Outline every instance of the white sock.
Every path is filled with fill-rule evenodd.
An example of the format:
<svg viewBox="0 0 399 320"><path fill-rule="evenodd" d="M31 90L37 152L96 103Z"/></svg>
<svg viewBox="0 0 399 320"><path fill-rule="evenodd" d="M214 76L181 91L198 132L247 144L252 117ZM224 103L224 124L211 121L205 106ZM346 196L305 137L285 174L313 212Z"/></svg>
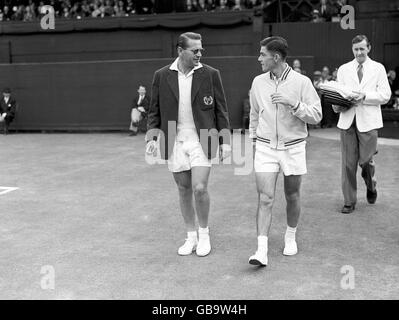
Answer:
<svg viewBox="0 0 399 320"><path fill-rule="evenodd" d="M293 228L288 226L287 227L285 235L285 240L290 239L291 239L295 240L295 236L297 228L298 227Z"/></svg>
<svg viewBox="0 0 399 320"><path fill-rule="evenodd" d="M204 234L208 235L209 233L209 227L208 226L205 228L201 228L200 226L198 231L199 235L206 235Z"/></svg>
<svg viewBox="0 0 399 320"><path fill-rule="evenodd" d="M196 240L197 238L197 232L195 231L191 231L187 232L187 239L192 240Z"/></svg>
<svg viewBox="0 0 399 320"><path fill-rule="evenodd" d="M261 251L267 253L268 247L268 237L266 236L258 236L258 251Z"/></svg>

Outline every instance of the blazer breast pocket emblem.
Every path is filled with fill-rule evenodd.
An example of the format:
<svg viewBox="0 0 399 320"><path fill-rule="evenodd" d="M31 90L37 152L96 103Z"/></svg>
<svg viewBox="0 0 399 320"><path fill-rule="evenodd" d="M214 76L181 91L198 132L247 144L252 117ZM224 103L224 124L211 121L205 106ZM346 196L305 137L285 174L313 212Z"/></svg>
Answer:
<svg viewBox="0 0 399 320"><path fill-rule="evenodd" d="M213 103L213 97L211 96L205 96L203 99L205 105L212 105Z"/></svg>

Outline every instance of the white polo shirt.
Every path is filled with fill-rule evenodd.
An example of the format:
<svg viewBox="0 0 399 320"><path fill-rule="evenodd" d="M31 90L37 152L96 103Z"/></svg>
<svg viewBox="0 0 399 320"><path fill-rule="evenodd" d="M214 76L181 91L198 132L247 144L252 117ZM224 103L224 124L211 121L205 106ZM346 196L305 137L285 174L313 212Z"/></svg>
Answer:
<svg viewBox="0 0 399 320"><path fill-rule="evenodd" d="M170 65L170 69L178 72L179 99L178 112L177 130L176 141L199 141L199 138L196 129L193 117L191 100L191 96L192 82L194 71L202 67L201 63L195 67L186 75L179 70L177 66L178 58Z"/></svg>

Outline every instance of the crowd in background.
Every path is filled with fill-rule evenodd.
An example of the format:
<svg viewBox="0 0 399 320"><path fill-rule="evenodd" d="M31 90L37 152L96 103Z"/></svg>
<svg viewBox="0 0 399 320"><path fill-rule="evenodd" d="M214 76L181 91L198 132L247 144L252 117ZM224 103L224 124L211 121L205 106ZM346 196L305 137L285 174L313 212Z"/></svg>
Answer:
<svg viewBox="0 0 399 320"><path fill-rule="evenodd" d="M180 12L211 12L235 10L254 10L254 15L263 16L265 22L274 22L281 21L280 12L278 5L278 1L256 0L0 0L0 21L33 21L39 19L42 14L41 8L46 5L51 5L54 9L56 18L77 19L88 18L121 17L144 14L154 14ZM283 7L284 21L308 21L317 22L334 20L334 17L339 18L341 7L348 2L345 0L320 0L319 6L312 6L307 2L288 12L287 7Z"/></svg>
<svg viewBox="0 0 399 320"><path fill-rule="evenodd" d="M56 17L60 18L75 19L79 19L91 17L95 18L114 17L121 17L144 14L153 14L179 12L192 12L230 10L238 10L260 8L265 5L262 0L49 0L45 1L35 0L1 0L0 5L0 21L30 21L37 20L41 14L41 8L45 5L51 5L54 9Z"/></svg>

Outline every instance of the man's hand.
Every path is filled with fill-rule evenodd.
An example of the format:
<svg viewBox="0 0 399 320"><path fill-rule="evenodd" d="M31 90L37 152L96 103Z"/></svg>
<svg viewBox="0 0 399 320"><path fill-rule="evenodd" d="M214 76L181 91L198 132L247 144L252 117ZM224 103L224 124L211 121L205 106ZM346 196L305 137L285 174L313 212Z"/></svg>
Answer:
<svg viewBox="0 0 399 320"><path fill-rule="evenodd" d="M231 156L231 146L228 144L223 144L221 145L220 146L219 156L221 162L222 161L230 156Z"/></svg>
<svg viewBox="0 0 399 320"><path fill-rule="evenodd" d="M298 103L298 101L293 99L292 99L285 94L281 93L273 93L271 96L273 105L274 104L281 104L291 107L289 108L294 108Z"/></svg>
<svg viewBox="0 0 399 320"><path fill-rule="evenodd" d="M155 158L157 155L157 150L156 141L152 140L150 141L148 141L146 147L146 154L149 155L153 155Z"/></svg>
<svg viewBox="0 0 399 320"><path fill-rule="evenodd" d="M365 94L359 91L352 91L355 95L352 100L355 104L359 104L359 103L363 102L363 101L365 98Z"/></svg>
<svg viewBox="0 0 399 320"><path fill-rule="evenodd" d="M144 107L140 106L139 105L138 110L141 112L145 112L145 111Z"/></svg>
<svg viewBox="0 0 399 320"><path fill-rule="evenodd" d="M339 113L347 110L348 109L342 106L336 105L332 105L332 108L335 113Z"/></svg>

